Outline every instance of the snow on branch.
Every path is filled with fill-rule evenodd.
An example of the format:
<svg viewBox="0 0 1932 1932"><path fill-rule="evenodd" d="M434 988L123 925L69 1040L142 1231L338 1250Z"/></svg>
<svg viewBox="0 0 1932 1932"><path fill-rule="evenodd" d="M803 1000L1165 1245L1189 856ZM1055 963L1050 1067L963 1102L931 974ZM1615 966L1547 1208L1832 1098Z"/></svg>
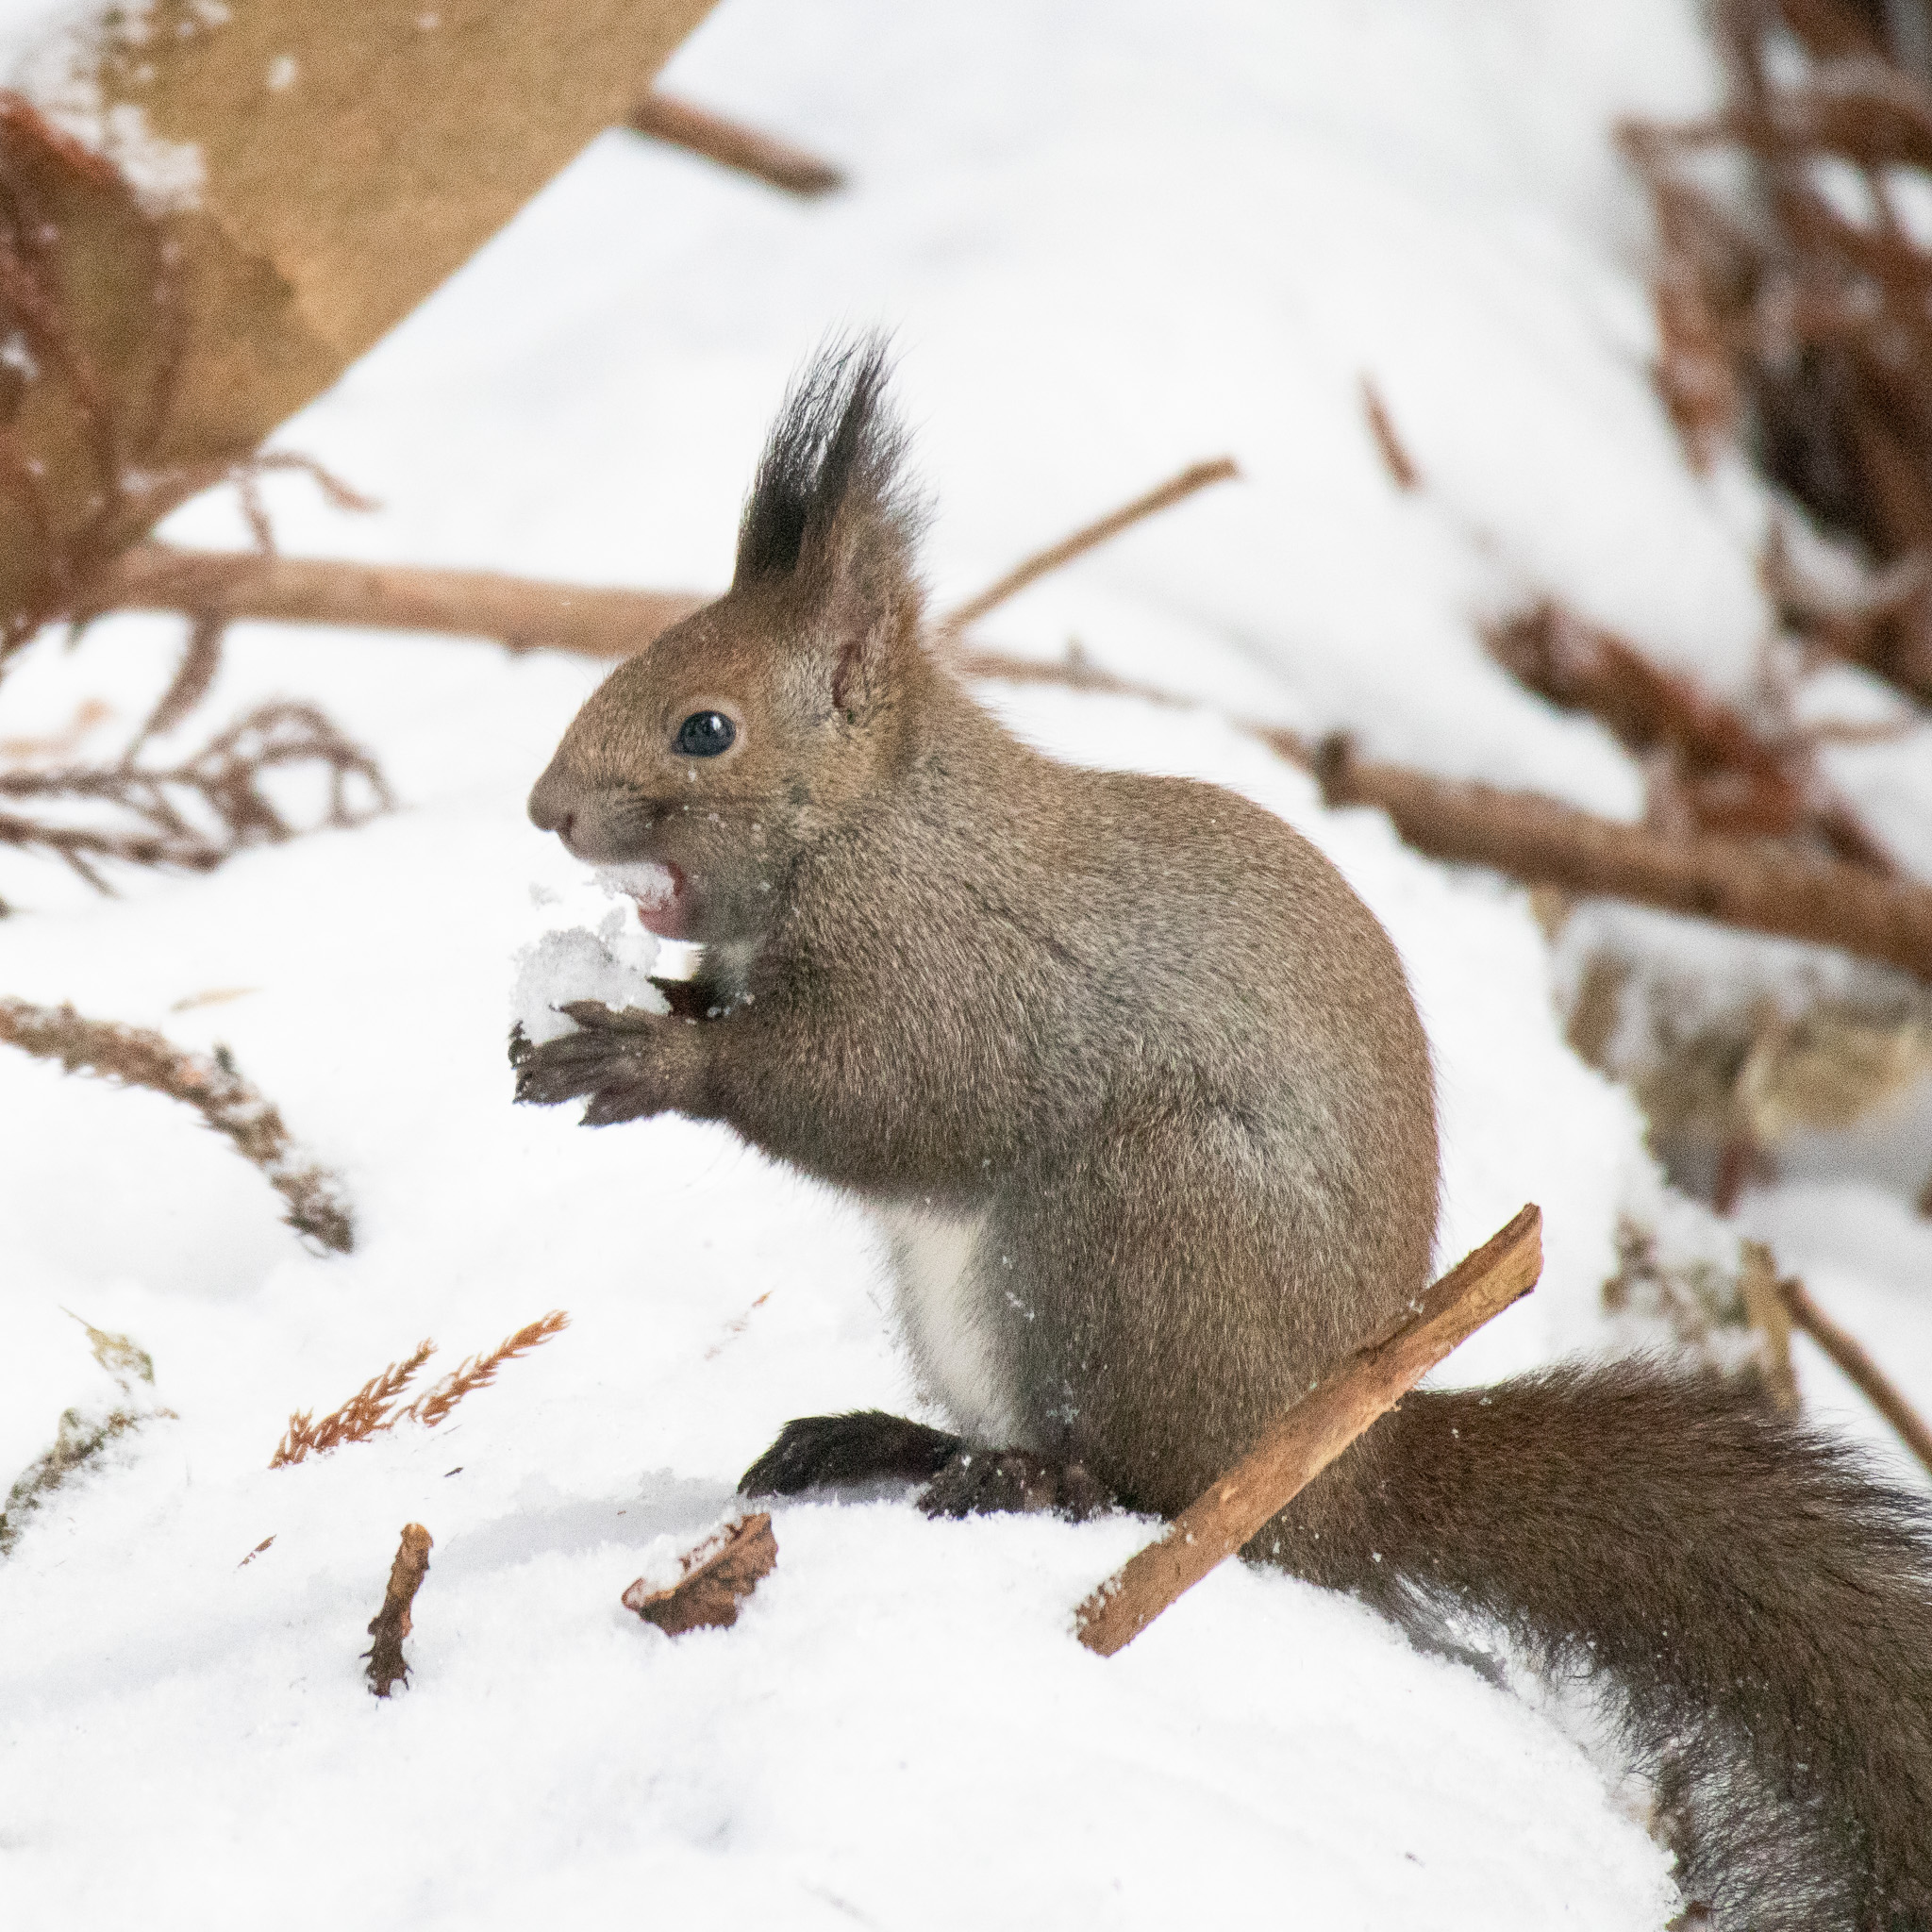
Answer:
<svg viewBox="0 0 1932 1932"><path fill-rule="evenodd" d="M40 1058L58 1060L67 1072L88 1072L125 1086L144 1088L186 1103L261 1172L287 1204L286 1223L327 1250L345 1253L353 1247L353 1221L338 1177L308 1158L292 1140L278 1110L243 1077L224 1047L208 1057L177 1047L157 1031L86 1018L66 1004L55 1008L0 996L0 1041Z"/></svg>

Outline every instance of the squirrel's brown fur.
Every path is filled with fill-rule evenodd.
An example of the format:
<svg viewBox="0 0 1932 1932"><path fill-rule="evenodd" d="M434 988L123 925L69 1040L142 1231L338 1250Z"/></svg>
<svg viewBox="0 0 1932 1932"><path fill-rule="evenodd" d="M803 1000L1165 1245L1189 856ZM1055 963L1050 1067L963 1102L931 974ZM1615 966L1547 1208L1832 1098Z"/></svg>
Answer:
<svg viewBox="0 0 1932 1932"><path fill-rule="evenodd" d="M582 708L531 797L532 817L593 864L666 867L675 889L646 917L708 949L711 1022L573 1007L581 1030L539 1048L516 1041L520 1099L587 1097L592 1124L668 1110L727 1122L751 1143L858 1196L888 1229L907 1343L958 1435L874 1414L791 1423L745 1484L779 1491L885 1474L929 1479L928 1508L1183 1507L1349 1348L1386 1322L1427 1282L1436 1218L1437 1150L1428 1052L1397 957L1378 924L1319 852L1273 815L1212 786L1068 768L1025 747L975 705L928 648L876 346L822 358L781 416L746 508L730 591L622 666ZM1625 1365L1407 1400L1265 1531L1250 1553L1372 1598L1432 1641L1470 1614L1500 1625L1552 1671L1601 1670L1636 1751L1656 1774L1688 1895L1732 1927L1932 1927L1932 1569L1918 1511L1737 1391ZM690 718L730 741L715 757L679 749Z"/></svg>

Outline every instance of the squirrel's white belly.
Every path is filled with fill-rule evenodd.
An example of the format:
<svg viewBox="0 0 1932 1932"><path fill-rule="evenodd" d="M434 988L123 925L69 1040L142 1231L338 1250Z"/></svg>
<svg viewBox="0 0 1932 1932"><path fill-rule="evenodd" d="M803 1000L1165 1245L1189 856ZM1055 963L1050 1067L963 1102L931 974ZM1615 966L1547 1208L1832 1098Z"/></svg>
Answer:
<svg viewBox="0 0 1932 1932"><path fill-rule="evenodd" d="M869 1204L889 1241L900 1324L924 1390L946 1409L960 1433L1001 1447L1017 1442L1017 1405L994 1325L994 1313L980 1275L980 1251L989 1215L952 1215L918 1203Z"/></svg>

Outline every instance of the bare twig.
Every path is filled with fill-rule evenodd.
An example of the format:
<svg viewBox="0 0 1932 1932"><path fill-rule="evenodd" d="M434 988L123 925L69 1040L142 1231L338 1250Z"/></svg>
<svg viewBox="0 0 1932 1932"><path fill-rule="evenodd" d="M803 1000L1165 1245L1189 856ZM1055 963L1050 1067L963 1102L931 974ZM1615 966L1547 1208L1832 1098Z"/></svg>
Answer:
<svg viewBox="0 0 1932 1932"><path fill-rule="evenodd" d="M1240 475L1234 458L1224 458L1192 464L1167 481L1019 564L991 586L954 609L942 621L943 628L956 634L1034 582L1116 536L1134 524L1176 504L1201 489Z"/></svg>
<svg viewBox="0 0 1932 1932"><path fill-rule="evenodd" d="M1177 1517L1160 1540L1143 1550L1086 1599L1075 1613L1076 1632L1085 1646L1108 1657L1121 1649L1185 1591L1248 1541L1314 1477L1469 1335L1534 1289L1541 1269L1541 1213L1532 1205L1419 1297L1409 1317L1356 1351L1311 1392L1271 1425L1254 1450Z"/></svg>
<svg viewBox="0 0 1932 1932"><path fill-rule="evenodd" d="M1747 1322L1762 1338L1764 1387L1773 1406L1784 1414L1796 1414L1801 1405L1790 1352L1791 1311L1776 1274L1772 1252L1760 1242L1741 1242L1741 1265L1738 1285Z"/></svg>
<svg viewBox="0 0 1932 1932"><path fill-rule="evenodd" d="M1366 421L1378 453L1392 480L1401 491L1413 491L1421 483L1420 472L1397 434L1391 418L1380 392L1371 379L1365 375L1358 379Z"/></svg>
<svg viewBox="0 0 1932 1932"><path fill-rule="evenodd" d="M145 1088L186 1103L261 1172L287 1203L286 1224L330 1250L347 1253L353 1245L353 1223L337 1177L304 1156L291 1139L276 1108L250 1085L222 1048L211 1058L187 1052L151 1030L83 1018L70 1006L48 1008L0 996L0 1041L40 1058L58 1060L67 1072L87 1072L125 1085Z"/></svg>
<svg viewBox="0 0 1932 1932"><path fill-rule="evenodd" d="M1857 1340L1824 1314L1797 1277L1781 1280L1776 1289L1793 1325L1809 1335L1892 1426L1927 1471L1932 1473L1932 1431Z"/></svg>
<svg viewBox="0 0 1932 1932"><path fill-rule="evenodd" d="M673 1636L699 1627L727 1628L736 1623L740 1604L775 1565L777 1547L769 1513L758 1513L729 1524L683 1557L680 1580L667 1588L652 1591L641 1576L625 1591L621 1602L642 1618Z"/></svg>
<svg viewBox="0 0 1932 1932"><path fill-rule="evenodd" d="M367 1677L373 1694L387 1699L397 1682L407 1680L410 1670L401 1647L412 1629L411 1606L428 1568L433 1540L425 1526L412 1523L404 1526L380 1608L367 1628L375 1641L367 1657Z"/></svg>
<svg viewBox="0 0 1932 1932"><path fill-rule="evenodd" d="M1342 740L1324 745L1317 768L1329 805L1373 805L1387 811L1407 842L1434 858L1490 866L1525 883L1561 886L1577 893L1623 898L1740 927L1836 947L1932 978L1932 888L1852 866L1790 856L1774 847L1710 838L1671 839L1645 827L1606 820L1543 796L1442 779L1409 768L1359 759Z"/></svg>
<svg viewBox="0 0 1932 1932"><path fill-rule="evenodd" d="M515 651L547 645L594 657L627 657L708 600L696 594L581 587L485 572L360 563L242 553L196 552L150 541L128 550L91 591L87 615L117 608L165 609L228 622L255 620L408 629L498 640Z"/></svg>
<svg viewBox="0 0 1932 1932"><path fill-rule="evenodd" d="M841 188L845 177L838 168L801 149L677 97L656 92L645 96L633 110L628 125L636 132L691 151L734 171L746 174L791 193L810 199Z"/></svg>
<svg viewBox="0 0 1932 1932"><path fill-rule="evenodd" d="M1624 147L1651 194L1659 242L1655 286L1661 347L1656 376L1694 464L1707 466L1717 449L1746 435L1761 466L1825 527L1854 539L1881 568L1932 557L1932 251L1903 218L1894 175L1932 164L1932 99L1913 49L1890 42L1877 8L1808 0L1807 5L1724 5L1711 16L1731 86L1720 114L1684 126L1640 123L1624 129ZM1807 632L1820 647L1867 664L1921 702L1932 701L1932 595L1922 590L1854 625L1833 625ZM1704 157L1726 149L1745 163L1743 192L1715 192ZM1824 192L1820 174L1828 164L1863 208ZM1780 54L1793 35L1811 58L1795 65Z"/></svg>
<svg viewBox="0 0 1932 1932"><path fill-rule="evenodd" d="M298 834L262 784L265 774L303 767L320 769L328 783L323 824L352 827L390 807L392 799L375 761L312 706L285 702L267 705L247 715L182 764L160 769L124 761L114 766L0 770L0 808L13 801L42 813L72 815L71 821L0 809L0 845L58 857L96 890L109 890L98 868L104 861L208 871L246 846L281 841Z"/></svg>
<svg viewBox="0 0 1932 1932"><path fill-rule="evenodd" d="M1724 836L1779 839L1793 847L1889 874L1898 870L1891 858L1820 770L1816 752L1825 731L1790 720L1788 693L1767 679L1786 716L1767 729L1686 675L1657 667L1626 641L1547 599L1487 631L1489 651L1519 682L1564 709L1586 712L1603 723L1646 769L1653 824Z"/></svg>

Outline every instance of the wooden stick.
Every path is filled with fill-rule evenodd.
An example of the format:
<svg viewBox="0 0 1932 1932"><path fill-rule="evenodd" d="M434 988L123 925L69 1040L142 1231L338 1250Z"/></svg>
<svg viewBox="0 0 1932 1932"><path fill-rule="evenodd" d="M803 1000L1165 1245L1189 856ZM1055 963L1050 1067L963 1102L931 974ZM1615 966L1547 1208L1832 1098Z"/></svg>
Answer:
<svg viewBox="0 0 1932 1932"><path fill-rule="evenodd" d="M1847 864L1798 858L1769 846L1709 837L1673 839L1643 826L1606 820L1549 798L1435 777L1409 768L1360 759L1341 740L1329 740L1317 756L1317 771L1329 805L1373 805L1387 811L1406 841L1433 858L1489 866L1525 883L1557 885L1578 893L1620 898L1770 934L1832 946L1932 978L1932 888Z"/></svg>
<svg viewBox="0 0 1932 1932"><path fill-rule="evenodd" d="M838 168L808 152L675 96L653 92L635 107L627 123L634 131L696 154L734 171L749 175L781 190L805 198L815 198L841 188L845 177Z"/></svg>
<svg viewBox="0 0 1932 1932"><path fill-rule="evenodd" d="M514 651L548 645L600 658L626 657L708 600L697 594L572 586L487 572L184 550L150 541L128 550L90 593L88 615L117 608L162 609L235 621L255 620L410 629L498 640Z"/></svg>
<svg viewBox="0 0 1932 1932"><path fill-rule="evenodd" d="M1254 1450L1177 1517L1160 1540L1141 1552L1084 1601L1075 1613L1076 1633L1084 1645L1107 1657L1118 1652L1185 1591L1249 1541L1310 1481L1469 1335L1532 1290L1541 1270L1541 1212L1532 1205L1419 1297L1408 1318L1357 1350L1315 1390L1271 1425Z"/></svg>
<svg viewBox="0 0 1932 1932"><path fill-rule="evenodd" d="M1240 475L1234 458L1224 458L1196 463L1149 491L1022 562L984 591L958 607L942 621L943 629L957 633L1039 579L1117 535L1134 524L1178 502L1207 486Z"/></svg>
<svg viewBox="0 0 1932 1932"><path fill-rule="evenodd" d="M375 1641L367 1657L367 1677L373 1695L389 1698L395 1682L407 1680L410 1669L402 1653L402 1641L411 1633L411 1605L429 1565L428 1557L434 1541L426 1528L414 1523L404 1525L381 1607L367 1627Z"/></svg>
<svg viewBox="0 0 1932 1932"><path fill-rule="evenodd" d="M1794 1325L1811 1337L1897 1432L1923 1465L1932 1472L1932 1431L1857 1340L1824 1314L1797 1277L1790 1277L1777 1283L1777 1291Z"/></svg>

